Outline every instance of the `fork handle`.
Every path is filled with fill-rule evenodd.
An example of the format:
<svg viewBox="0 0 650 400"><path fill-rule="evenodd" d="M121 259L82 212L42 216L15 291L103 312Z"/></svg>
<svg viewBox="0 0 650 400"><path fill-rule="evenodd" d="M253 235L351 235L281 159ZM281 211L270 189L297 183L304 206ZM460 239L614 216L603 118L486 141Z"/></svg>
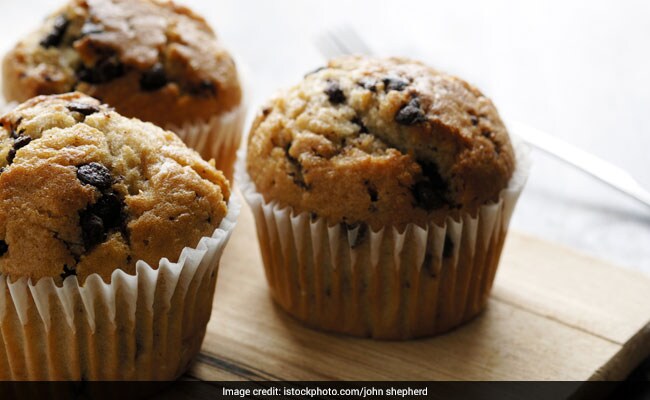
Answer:
<svg viewBox="0 0 650 400"><path fill-rule="evenodd" d="M517 121L508 121L507 125L526 142L550 155L583 171L643 204L650 208L650 193L645 189L628 173L619 167L581 149L544 132Z"/></svg>

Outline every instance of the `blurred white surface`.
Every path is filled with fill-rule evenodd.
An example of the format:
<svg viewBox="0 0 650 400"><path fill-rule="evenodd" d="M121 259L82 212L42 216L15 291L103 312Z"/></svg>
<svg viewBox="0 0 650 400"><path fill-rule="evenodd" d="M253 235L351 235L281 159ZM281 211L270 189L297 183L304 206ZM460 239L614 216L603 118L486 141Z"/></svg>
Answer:
<svg viewBox="0 0 650 400"><path fill-rule="evenodd" d="M422 60L437 68L467 79L492 98L504 118L518 120L562 138L630 171L646 188L650 187L650 128L648 122L650 115L650 1L570 1L524 2L511 0L489 1L417 1L209 0L180 0L208 19L221 37L247 67L256 103L273 94L277 89L297 82L306 72L325 63L313 43L314 36L324 29L343 23L352 24L377 53L384 55L404 55ZM622 266L650 272L650 211L591 178L543 154L533 153L534 167L513 220L514 228L582 251ZM39 0L0 0L0 50L4 51L16 40L39 24L43 17L62 2Z"/></svg>

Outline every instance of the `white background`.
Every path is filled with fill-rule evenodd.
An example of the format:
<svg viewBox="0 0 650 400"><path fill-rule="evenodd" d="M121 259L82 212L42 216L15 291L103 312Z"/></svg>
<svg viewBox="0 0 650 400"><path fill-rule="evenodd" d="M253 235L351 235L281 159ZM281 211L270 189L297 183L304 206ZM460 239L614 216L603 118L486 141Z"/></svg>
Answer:
<svg viewBox="0 0 650 400"><path fill-rule="evenodd" d="M253 89L254 103L266 98L279 88L296 83L306 72L325 63L314 45L314 36L323 30L345 23L354 26L378 54L411 56L472 82L493 99L504 119L516 119L546 131L627 169L646 187L650 189L650 2L644 1L514 1L406 1L220 0L181 0L206 17L246 70L248 83ZM535 153L533 170L513 220L515 229L580 250L622 266L650 272L650 209L639 205L588 177L542 154ZM62 2L40 0L0 0L0 50L5 51L20 37L36 27L44 17Z"/></svg>

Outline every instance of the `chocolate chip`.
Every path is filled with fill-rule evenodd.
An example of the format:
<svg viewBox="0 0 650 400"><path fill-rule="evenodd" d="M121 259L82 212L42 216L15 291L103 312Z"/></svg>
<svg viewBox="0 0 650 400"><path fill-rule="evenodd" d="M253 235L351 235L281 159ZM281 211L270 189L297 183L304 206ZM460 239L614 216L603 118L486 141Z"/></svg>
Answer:
<svg viewBox="0 0 650 400"><path fill-rule="evenodd" d="M378 193L376 187L369 182L370 181L365 181L364 183L366 186L368 194L370 198L371 202L376 202L378 199Z"/></svg>
<svg viewBox="0 0 650 400"><path fill-rule="evenodd" d="M72 276L76 276L77 274L75 269L74 268L70 268L66 265L64 265L63 269L63 273L60 274L60 276L64 281L67 277Z"/></svg>
<svg viewBox="0 0 650 400"><path fill-rule="evenodd" d="M113 180L112 179L110 171L103 165L92 161L91 163L79 166L77 170L77 177L82 183L94 186L100 189L105 189L111 186Z"/></svg>
<svg viewBox="0 0 650 400"><path fill-rule="evenodd" d="M11 137L15 139L19 137L24 131L24 129L19 132L17 131L18 127L24 118L21 115L15 122L11 123L10 124L10 133Z"/></svg>
<svg viewBox="0 0 650 400"><path fill-rule="evenodd" d="M39 44L43 47L47 48L59 46L61 43L70 21L64 16L60 15L55 18L52 30L46 37L41 40Z"/></svg>
<svg viewBox="0 0 650 400"><path fill-rule="evenodd" d="M19 137L15 139L13 147L17 150L27 145L31 142L32 138L28 136L19 136Z"/></svg>
<svg viewBox="0 0 650 400"><path fill-rule="evenodd" d="M434 162L419 160L418 162L421 167L422 173L426 178L437 190L442 191L446 191L448 186L446 182L440 174L438 166Z"/></svg>
<svg viewBox="0 0 650 400"><path fill-rule="evenodd" d="M7 163L10 164L14 161L17 151L22 148L29 144L31 142L32 138L28 136L18 136L14 141L13 148L8 152L7 157Z"/></svg>
<svg viewBox="0 0 650 400"><path fill-rule="evenodd" d="M8 250L8 245L4 240L0 240L0 256L3 256Z"/></svg>
<svg viewBox="0 0 650 400"><path fill-rule="evenodd" d="M124 240L129 246L130 244L130 232L128 228L128 216L124 207L123 205L120 216L120 226L115 228L118 228L121 233Z"/></svg>
<svg viewBox="0 0 650 400"><path fill-rule="evenodd" d="M123 75L125 71L122 63L116 60L112 59L108 59L98 64L95 68L97 81L101 83L110 81Z"/></svg>
<svg viewBox="0 0 650 400"><path fill-rule="evenodd" d="M80 224L82 232L82 237L84 245L87 251L91 249L98 244L104 242L112 230L119 230L126 241L129 242L129 234L126 223L126 215L124 212L124 202L117 194L107 190L98 200L95 204L90 205L84 210L80 212Z"/></svg>
<svg viewBox="0 0 650 400"><path fill-rule="evenodd" d="M291 166L291 170L288 174L292 179L294 183L299 187L305 190L310 190L311 187L305 182L303 174L302 165L299 160L291 156L287 149L286 156Z"/></svg>
<svg viewBox="0 0 650 400"><path fill-rule="evenodd" d="M95 105L86 103L78 102L70 102L66 107L69 111L73 112L77 112L85 116L87 116L97 112L99 112L99 107Z"/></svg>
<svg viewBox="0 0 650 400"><path fill-rule="evenodd" d="M88 211L83 211L80 216L80 224L82 232L82 239L86 250L90 250L98 244L106 240L107 235L102 218Z"/></svg>
<svg viewBox="0 0 650 400"><path fill-rule="evenodd" d="M102 33L104 29L103 30L103 26L87 21L89 22L85 22L80 31L80 35L82 36L86 36L91 34L95 34Z"/></svg>
<svg viewBox="0 0 650 400"><path fill-rule="evenodd" d="M378 81L372 78L363 78L357 83L361 86L367 90L368 90L372 92L376 92L376 87L378 83Z"/></svg>
<svg viewBox="0 0 650 400"><path fill-rule="evenodd" d="M453 254L454 247L454 243L453 242L449 236L446 236L443 248L443 258L448 258L452 256Z"/></svg>
<svg viewBox="0 0 650 400"><path fill-rule="evenodd" d="M120 226L122 222L121 214L123 205L121 201L115 193L106 193L93 205L88 209L92 214L96 215L102 219L105 229L112 229Z"/></svg>
<svg viewBox="0 0 650 400"><path fill-rule="evenodd" d="M97 63L94 67L90 68L83 66L76 72L79 80L93 84L100 84L108 82L123 75L125 71L123 64L114 58L107 58Z"/></svg>
<svg viewBox="0 0 650 400"><path fill-rule="evenodd" d="M359 133L367 133L369 132L367 128L360 117L356 116L352 119L352 121L351 122L359 126Z"/></svg>
<svg viewBox="0 0 650 400"><path fill-rule="evenodd" d="M416 202L416 206L429 211L440 208L448 203L446 196L448 186L446 182L440 174L436 165L434 163L419 161L422 171L423 178L415 184L412 190Z"/></svg>
<svg viewBox="0 0 650 400"><path fill-rule="evenodd" d="M383 79L386 91L393 90L397 91L401 91L408 86L409 82L409 81L405 79L400 77L396 77L392 76L393 77L388 77Z"/></svg>
<svg viewBox="0 0 650 400"><path fill-rule="evenodd" d="M428 182L423 181L415 184L413 191L417 206L426 210L431 210L439 208L443 205L436 193Z"/></svg>
<svg viewBox="0 0 650 400"><path fill-rule="evenodd" d="M334 104L338 104L345 103L346 99L345 95L337 82L328 80L324 92L328 96L330 103Z"/></svg>
<svg viewBox="0 0 650 400"><path fill-rule="evenodd" d="M217 87L215 85L212 81L208 80L201 80L200 82L189 90L192 94L200 96L216 96L218 91Z"/></svg>
<svg viewBox="0 0 650 400"><path fill-rule="evenodd" d="M163 87L167 84L167 79L165 71L163 65L160 63L156 63L151 69L143 73L140 79L140 86L142 90L147 91L153 91L159 89Z"/></svg>
<svg viewBox="0 0 650 400"><path fill-rule="evenodd" d="M78 80L86 82L91 82L93 79L93 75L91 69L87 67L82 65L82 66L78 68L75 72ZM77 85L75 83L74 87L75 89Z"/></svg>
<svg viewBox="0 0 650 400"><path fill-rule="evenodd" d="M470 115L470 119L471 123L475 126L477 126L479 121L477 116L475 115Z"/></svg>
<svg viewBox="0 0 650 400"><path fill-rule="evenodd" d="M400 124L405 125L414 125L426 121L425 113L420 109L420 101L416 98L414 98L409 101L409 103L401 108L398 112L395 117L395 121Z"/></svg>

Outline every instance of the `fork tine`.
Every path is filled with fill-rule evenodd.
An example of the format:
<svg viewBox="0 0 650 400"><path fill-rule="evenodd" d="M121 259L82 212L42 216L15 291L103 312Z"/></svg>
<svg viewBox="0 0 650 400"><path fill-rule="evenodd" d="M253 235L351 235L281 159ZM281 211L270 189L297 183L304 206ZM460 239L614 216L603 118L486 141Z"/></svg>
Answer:
<svg viewBox="0 0 650 400"><path fill-rule="evenodd" d="M339 26L339 37L342 41L344 39L352 53L355 54L371 55L373 52L370 47L361 37L357 30L350 25L345 25Z"/></svg>
<svg viewBox="0 0 650 400"><path fill-rule="evenodd" d="M355 29L348 25L342 25L333 29L326 30L315 38L315 43L320 52L327 58L333 58L338 56L354 54L360 54L371 55L372 51L355 30Z"/></svg>
<svg viewBox="0 0 650 400"><path fill-rule="evenodd" d="M330 34L330 38L336 45L336 46L340 51L339 55L349 55L354 53L354 51L349 47L345 36L342 36L335 31L331 31Z"/></svg>
<svg viewBox="0 0 650 400"><path fill-rule="evenodd" d="M320 35L316 38L316 42L319 49L324 56L329 59L339 56L348 54L348 50L338 41L336 35L330 31L326 31Z"/></svg>
<svg viewBox="0 0 650 400"><path fill-rule="evenodd" d="M316 36L314 39L316 46L319 51L324 58L329 59L333 58L341 54L340 52L330 38L327 34L323 33Z"/></svg>

